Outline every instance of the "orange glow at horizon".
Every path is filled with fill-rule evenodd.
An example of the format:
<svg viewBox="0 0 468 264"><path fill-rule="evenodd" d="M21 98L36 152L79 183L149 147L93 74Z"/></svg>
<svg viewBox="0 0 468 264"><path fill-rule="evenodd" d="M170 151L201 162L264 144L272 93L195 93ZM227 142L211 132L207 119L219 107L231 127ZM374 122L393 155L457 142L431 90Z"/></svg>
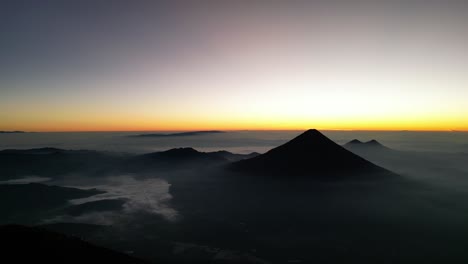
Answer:
<svg viewBox="0 0 468 264"><path fill-rule="evenodd" d="M243 130L304 130L312 128L323 130L360 130L393 131L405 130L418 131L468 131L468 123L461 123L455 118L449 118L437 120L402 118L383 120L362 119L362 121L333 119L319 119L315 120L299 119L279 119L275 120L274 118L253 119L224 118L226 119L184 119L180 118L172 119L142 119L135 118L127 120L117 118L78 120L34 120L32 119L25 124L13 122L2 122L0 125L0 131L9 131L16 130L36 132L90 132L94 131L98 132L113 131L185 131L208 130L224 130L228 131Z"/></svg>

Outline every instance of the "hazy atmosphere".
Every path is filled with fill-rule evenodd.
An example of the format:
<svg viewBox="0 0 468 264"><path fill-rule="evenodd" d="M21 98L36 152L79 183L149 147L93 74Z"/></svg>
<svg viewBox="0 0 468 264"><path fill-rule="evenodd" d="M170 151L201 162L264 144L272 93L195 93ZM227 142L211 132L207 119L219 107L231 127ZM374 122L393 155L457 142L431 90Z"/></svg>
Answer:
<svg viewBox="0 0 468 264"><path fill-rule="evenodd" d="M227 3L223 1L199 1L192 3L173 1L61 1L3 1L1 11L2 41L0 45L0 120L0 130L55 131L185 130L218 129L305 129L312 127L323 129L355 129L468 130L467 88L467 6L461 1L409 1L256 1Z"/></svg>

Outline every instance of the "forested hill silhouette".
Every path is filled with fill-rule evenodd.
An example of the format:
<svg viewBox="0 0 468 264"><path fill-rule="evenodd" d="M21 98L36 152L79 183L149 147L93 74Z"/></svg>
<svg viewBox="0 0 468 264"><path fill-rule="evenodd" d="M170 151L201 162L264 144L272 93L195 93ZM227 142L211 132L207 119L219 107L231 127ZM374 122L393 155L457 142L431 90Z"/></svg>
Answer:
<svg viewBox="0 0 468 264"><path fill-rule="evenodd" d="M243 159L255 157L260 154L254 152L247 154L235 154L227 151L205 152L201 152L190 147L186 147L184 148L175 148L160 152L156 152L140 155L142 157L150 158L154 160L177 161L199 161L203 160L214 161L237 161Z"/></svg>
<svg viewBox="0 0 468 264"><path fill-rule="evenodd" d="M179 161L192 160L215 159L222 159L222 157L214 156L207 153L201 152L189 147L183 148L177 148L166 150L166 151L150 153L142 155L144 157L168 161Z"/></svg>
<svg viewBox="0 0 468 264"><path fill-rule="evenodd" d="M182 148L176 148L158 152L154 152L130 157L124 164L124 169L132 171L139 171L157 168L161 168L173 170L184 169L191 168L191 169L221 165L227 164L231 162L253 157L259 154L257 153L243 154L235 154L227 151L207 152L201 152L190 147L184 147Z"/></svg>
<svg viewBox="0 0 468 264"><path fill-rule="evenodd" d="M230 168L235 171L257 174L291 176L311 176L315 177L330 176L340 176L352 174L381 173L391 174L392 173L354 154L331 140L315 129L310 129L290 141L263 154L253 158L240 161L232 164Z"/></svg>

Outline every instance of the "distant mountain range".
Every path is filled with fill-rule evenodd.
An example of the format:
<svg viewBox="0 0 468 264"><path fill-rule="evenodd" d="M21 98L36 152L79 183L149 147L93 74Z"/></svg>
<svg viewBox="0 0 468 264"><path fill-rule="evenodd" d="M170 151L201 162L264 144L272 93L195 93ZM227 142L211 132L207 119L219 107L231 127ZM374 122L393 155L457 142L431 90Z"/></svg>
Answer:
<svg viewBox="0 0 468 264"><path fill-rule="evenodd" d="M24 131L0 131L0 134L4 134L19 133L28 133Z"/></svg>
<svg viewBox="0 0 468 264"><path fill-rule="evenodd" d="M57 154L61 153L65 154L66 153L70 154L87 153L92 153L90 152L96 153L95 151L81 150L68 150L56 148L48 147L43 147L45 148L24 149L8 149L2 150L1 149L0 154L13 154L34 155L40 155Z"/></svg>
<svg viewBox="0 0 468 264"><path fill-rule="evenodd" d="M211 130L209 131L193 131L189 132L171 133L166 134L162 133L142 134L134 135L129 136L131 137L179 137L194 136L210 134L214 134L225 133L224 131Z"/></svg>
<svg viewBox="0 0 468 264"><path fill-rule="evenodd" d="M382 168L347 150L334 142L315 129L311 129L298 136L290 141L259 156L234 163L229 167L234 171L254 174L275 175L280 175L286 177L298 176L323 177L330 179L346 175L376 173L391 173Z"/></svg>

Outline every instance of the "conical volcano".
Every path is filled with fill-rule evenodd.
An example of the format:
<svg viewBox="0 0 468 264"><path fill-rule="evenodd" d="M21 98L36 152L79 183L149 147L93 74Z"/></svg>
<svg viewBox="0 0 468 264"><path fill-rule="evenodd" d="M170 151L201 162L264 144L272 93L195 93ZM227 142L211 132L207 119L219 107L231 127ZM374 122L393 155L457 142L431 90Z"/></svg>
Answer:
<svg viewBox="0 0 468 264"><path fill-rule="evenodd" d="M236 171L257 174L295 176L322 176L341 175L383 172L388 173L388 171L352 153L334 142L315 129L310 129L288 142L271 150L266 153L250 159L240 161L232 164L232 169Z"/></svg>

